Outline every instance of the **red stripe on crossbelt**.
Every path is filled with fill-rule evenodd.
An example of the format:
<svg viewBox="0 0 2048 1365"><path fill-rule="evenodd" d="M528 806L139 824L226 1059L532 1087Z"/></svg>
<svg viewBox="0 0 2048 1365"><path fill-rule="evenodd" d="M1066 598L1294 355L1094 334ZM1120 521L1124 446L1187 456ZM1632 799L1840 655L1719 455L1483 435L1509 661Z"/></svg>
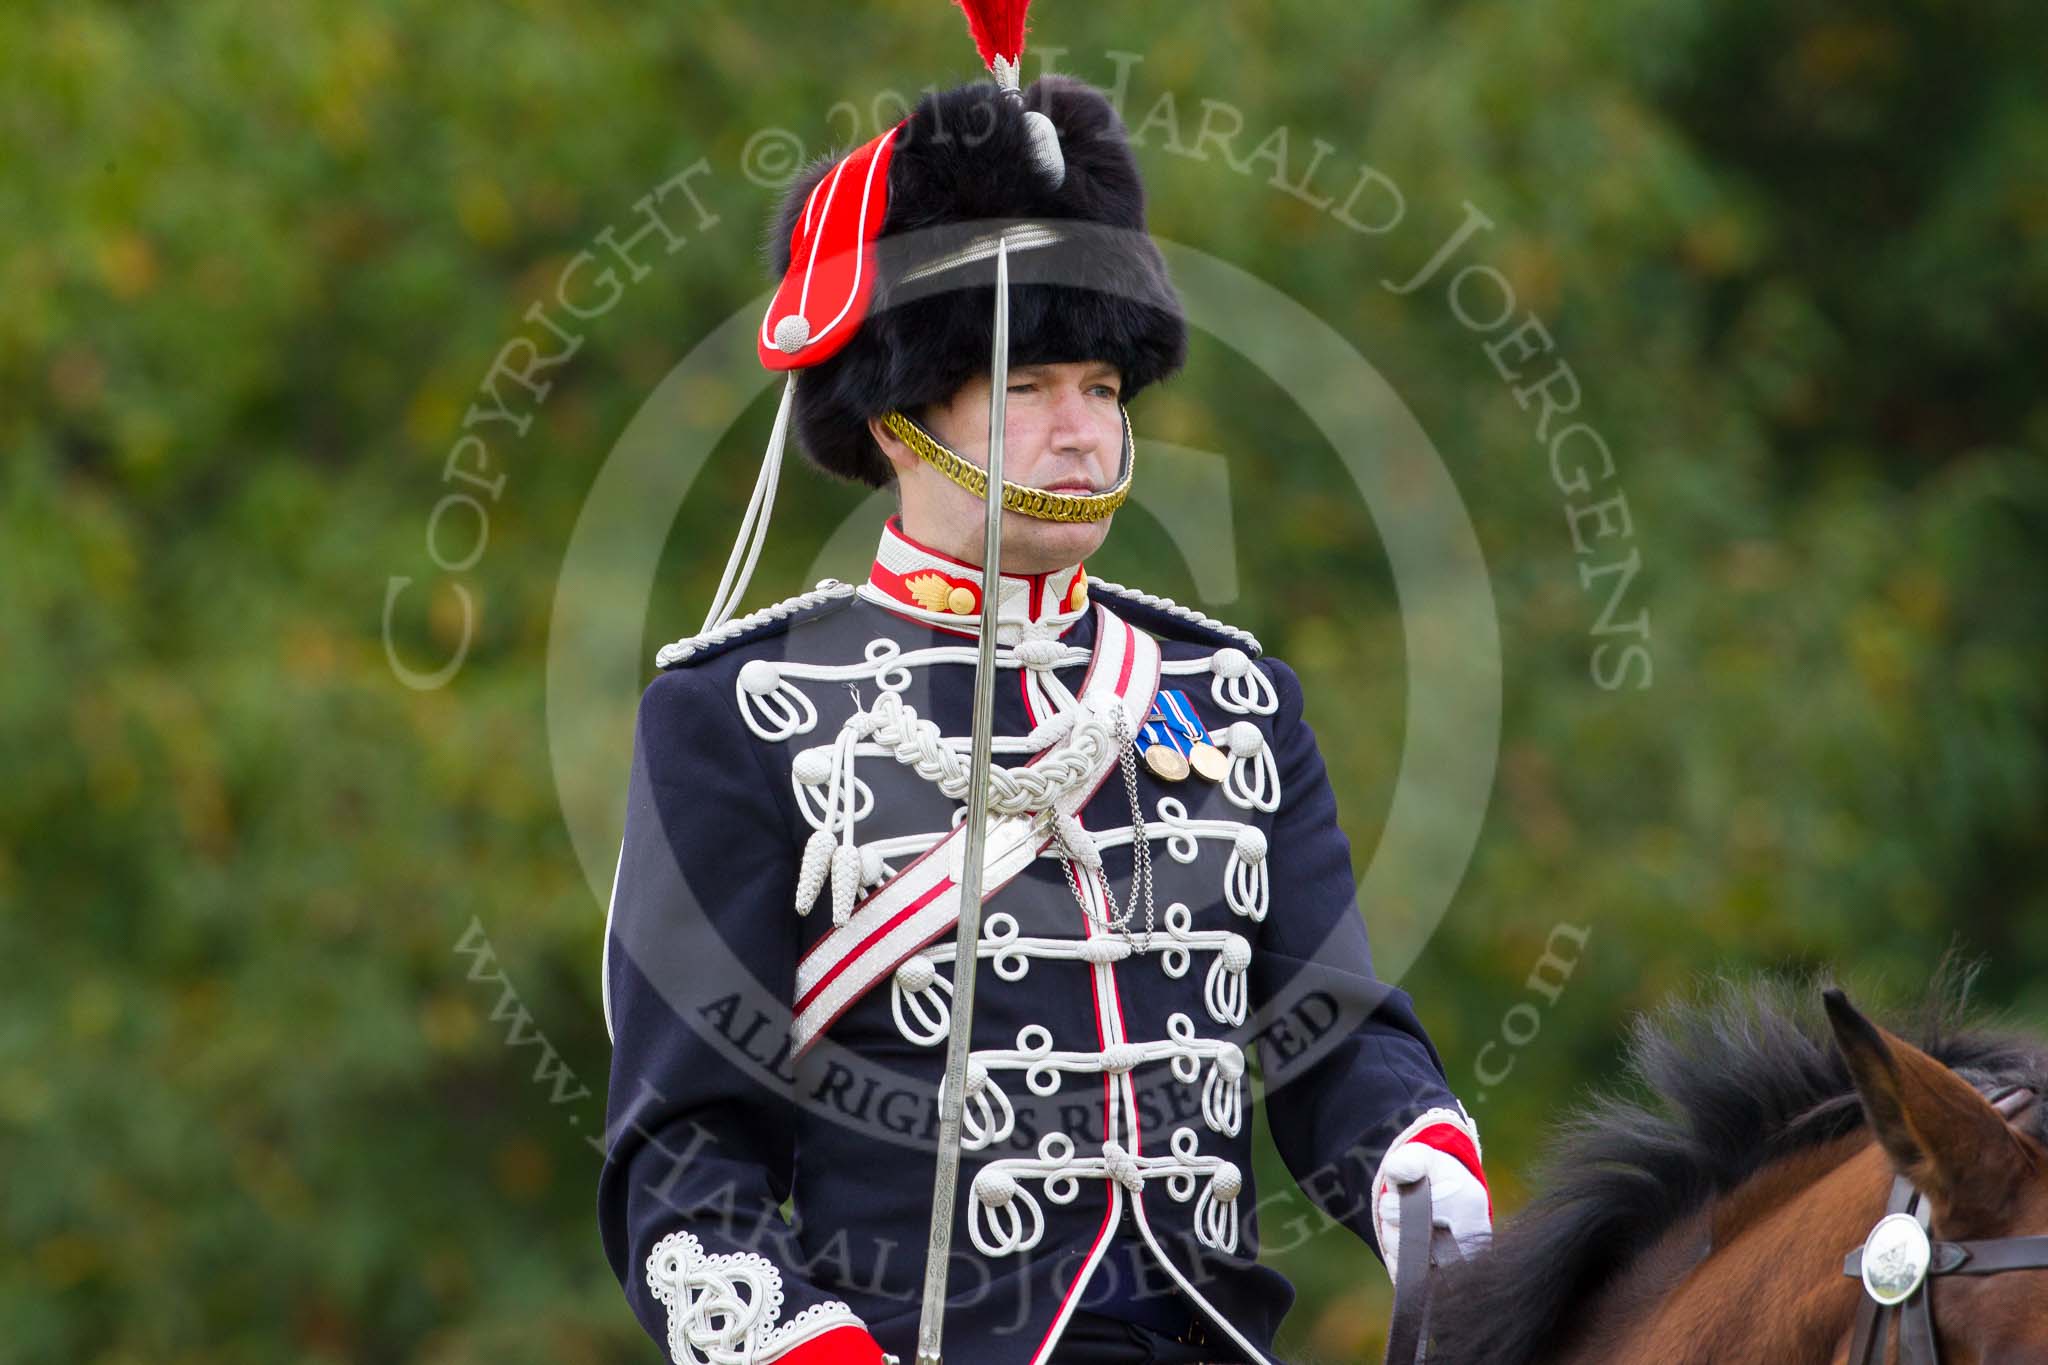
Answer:
<svg viewBox="0 0 2048 1365"><path fill-rule="evenodd" d="M856 961L879 940L954 885L952 877L944 877L904 909L875 930L823 975L817 983L797 1002L795 1012L801 1014L818 994L849 966Z"/></svg>

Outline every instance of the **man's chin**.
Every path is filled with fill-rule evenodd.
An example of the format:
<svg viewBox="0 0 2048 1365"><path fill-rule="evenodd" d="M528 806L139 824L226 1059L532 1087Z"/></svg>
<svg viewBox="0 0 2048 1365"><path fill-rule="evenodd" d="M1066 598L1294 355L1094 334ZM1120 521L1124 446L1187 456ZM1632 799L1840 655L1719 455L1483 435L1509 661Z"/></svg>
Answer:
<svg viewBox="0 0 2048 1365"><path fill-rule="evenodd" d="M1051 522L1008 511L1005 516L1003 561L1006 571L1014 573L1041 573L1063 568L1084 561L1101 547L1109 533L1113 514L1092 522Z"/></svg>

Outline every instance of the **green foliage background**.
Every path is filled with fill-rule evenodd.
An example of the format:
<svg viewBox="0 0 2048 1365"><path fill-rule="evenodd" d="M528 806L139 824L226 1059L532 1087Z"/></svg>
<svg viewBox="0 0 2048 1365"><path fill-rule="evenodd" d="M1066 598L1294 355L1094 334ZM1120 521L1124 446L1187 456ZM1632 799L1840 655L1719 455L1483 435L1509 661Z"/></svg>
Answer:
<svg viewBox="0 0 2048 1365"><path fill-rule="evenodd" d="M651 1359L598 1251L593 1218L595 1100L561 1103L507 1028L535 1030L600 1093L608 1055L596 984L603 909L569 846L546 742L544 662L556 575L582 500L620 430L672 364L766 288L754 252L773 194L741 172L755 130L785 126L812 152L873 132L869 95L974 76L963 26L940 0L735 5L25 2L0 9L0 759L0 1167L5 1173L0 1359L28 1361L618 1361ZM1623 1022L1708 973L1829 965L1880 993L1912 994L1950 941L1987 958L1984 1003L2048 1021L2043 665L2048 663L2048 404L2048 115L2038 77L2048 15L2038 4L1715 0L1082 5L1040 0L1036 31L1067 69L1109 85L1125 50L1155 233L1234 262L1311 307L1381 369L1444 454L1480 534L1499 611L1506 672L1502 762L1481 845L1455 905L1407 981L1484 1127L1501 1206L1521 1203L1546 1123L1615 1069ZM1229 454L1241 600L1211 605L1300 668L1363 867L1402 751L1400 608L1371 523L1338 462L1272 383L1202 337L1187 376L1139 402L1143 436ZM442 575L424 548L446 458L493 357L604 228L630 231L636 199L702 158L709 216L593 323L522 434L492 436L503 484L475 567ZM1392 294L1461 222L1468 201L1496 224L1469 246L1549 329L1617 463L1613 481L1577 500L1552 483L1533 422L1441 289ZM695 628L773 413L767 390L704 390L675 419L719 442L671 537L642 649ZM1384 1280L1362 1245L1333 1233L1283 1259L1304 1292L1282 1344L1301 1359L1354 1360L1377 1349ZM1367 235L1232 163L1284 126L1292 178L1328 143L1313 193L1343 195L1365 163L1400 187L1401 221ZM1622 615L1650 613L1651 685L1603 690L1588 669L1603 597L1579 573L1635 549L1642 565ZM750 605L794 592L849 495L793 471ZM1095 565L1103 576L1191 598L1191 573L1158 526L1136 517ZM388 665L382 619L391 578L416 579L393 613L393 646L416 669L449 659L465 635L458 582L477 613L465 663L444 689L409 691ZM1507 1082L1481 1087L1474 1063L1515 1004L1545 1007ZM1567 507L1624 492L1634 536L1575 552ZM1554 1005L1524 984L1558 923L1591 931ZM592 763L622 786L630 710L593 719ZM1235 150L1195 143L1208 100L1243 115ZM490 962L514 983L531 1022L501 1015Z"/></svg>

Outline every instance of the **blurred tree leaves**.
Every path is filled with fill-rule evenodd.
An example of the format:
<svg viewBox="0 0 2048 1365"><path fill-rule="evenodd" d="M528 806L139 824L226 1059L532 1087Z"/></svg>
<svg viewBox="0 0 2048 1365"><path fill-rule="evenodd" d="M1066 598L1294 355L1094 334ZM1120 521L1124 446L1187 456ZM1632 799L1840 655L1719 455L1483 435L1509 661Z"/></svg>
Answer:
<svg viewBox="0 0 2048 1365"><path fill-rule="evenodd" d="M26 1361L651 1359L596 1247L589 1108L555 1106L454 946L477 920L535 1022L582 1081L601 1089L607 1054L595 976L602 917L564 835L545 740L542 664L561 549L608 446L670 365L763 290L757 243L774 194L741 172L750 136L780 126L812 153L870 134L868 97L974 75L958 17L937 2L732 7L84 3L0 11L0 640L0 832L0 1156L8 1175L0 1357ZM1988 1001L2048 1019L2044 730L2048 199L2039 6L1568 0L1090 9L1041 0L1034 41L1066 48L1058 64L1108 86L1128 51L1127 118L1174 107L1141 141L1155 233L1225 257L1312 306L1391 380L1452 468L1484 545L1501 618L1507 685L1501 776L1462 896L1407 980L1486 1136L1502 1207L1518 1203L1545 1123L1612 1068L1619 1021L1707 971L1826 963L1909 995L1951 938L1989 958ZM1212 605L1302 670L1362 870L1372 855L1403 744L1400 605L1365 508L1279 384L1202 337L1187 376L1140 402L1142 434L1231 456L1241 602ZM525 433L492 446L507 483L471 570L476 636L451 687L412 693L388 667L379 611L393 575L432 581L424 531L477 383L578 251L699 157L708 225L591 323ZM1633 598L1651 611L1653 685L1606 692L1588 674L1596 615L1534 424L1441 293L1391 294L1460 223L1469 200L1496 224L1470 247L1549 328L1615 461L1644 567ZM752 400L676 525L648 638L684 634L713 586L773 405ZM1384 1283L1365 1250L1340 1233L1280 1258L1304 1292L1283 1344L1298 1357L1345 1361L1378 1349ZM1342 196L1365 163L1403 195L1396 226L1360 234L1196 139L1209 101L1239 115L1238 158L1284 127L1291 178L1327 143L1314 192ZM1583 958L1501 1084L1475 1074L1558 923L1591 928ZM754 599L795 591L848 493L793 470ZM1192 579L1164 529L1133 516L1097 566L1105 576L1190 599ZM407 658L447 658L464 627L446 592L410 599L395 633ZM1270 1229L1311 1214L1298 1198L1264 1214Z"/></svg>

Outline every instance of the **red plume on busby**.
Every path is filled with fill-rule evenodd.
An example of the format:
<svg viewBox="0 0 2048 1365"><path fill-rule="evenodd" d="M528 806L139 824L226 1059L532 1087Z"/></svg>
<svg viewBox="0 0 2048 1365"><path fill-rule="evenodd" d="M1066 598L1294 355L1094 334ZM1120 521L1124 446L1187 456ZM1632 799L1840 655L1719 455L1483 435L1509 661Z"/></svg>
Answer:
<svg viewBox="0 0 2048 1365"><path fill-rule="evenodd" d="M1020 59L1024 44L1029 0L955 0L966 15L972 37L985 64L994 72L999 57L1013 65Z"/></svg>
<svg viewBox="0 0 2048 1365"><path fill-rule="evenodd" d="M875 486L887 484L893 471L866 428L869 418L945 401L990 363L994 265L974 245L1006 225L1041 224L1052 244L1011 252L1010 353L1012 365L1102 359L1120 368L1125 399L1178 370L1186 355L1185 321L1161 256L1145 232L1144 189L1123 123L1103 93L1078 78L1052 74L1018 88L1027 6L1024 0L956 0L995 79L926 94L906 120L852 151L822 158L794 177L771 228L765 248L779 287L758 331L758 354L767 368L801 374L793 394L795 434L810 460L831 474Z"/></svg>

